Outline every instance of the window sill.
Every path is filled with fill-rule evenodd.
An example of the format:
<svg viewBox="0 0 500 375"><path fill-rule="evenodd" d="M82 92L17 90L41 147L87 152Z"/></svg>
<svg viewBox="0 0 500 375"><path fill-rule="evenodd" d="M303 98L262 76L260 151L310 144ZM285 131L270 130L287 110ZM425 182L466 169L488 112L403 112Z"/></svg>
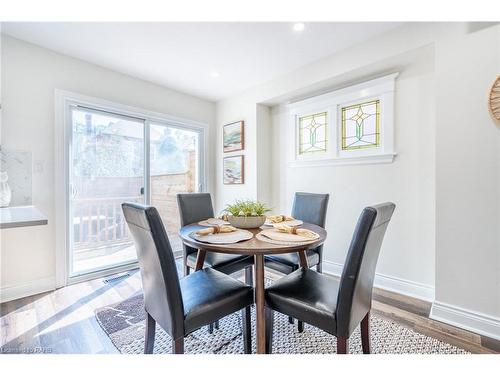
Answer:
<svg viewBox="0 0 500 375"><path fill-rule="evenodd" d="M393 153L388 154L374 155L367 156L347 157L342 157L329 159L309 160L300 160L292 161L288 162L288 166L293 167L312 167L335 166L352 165L375 164L385 164L392 163L397 154Z"/></svg>

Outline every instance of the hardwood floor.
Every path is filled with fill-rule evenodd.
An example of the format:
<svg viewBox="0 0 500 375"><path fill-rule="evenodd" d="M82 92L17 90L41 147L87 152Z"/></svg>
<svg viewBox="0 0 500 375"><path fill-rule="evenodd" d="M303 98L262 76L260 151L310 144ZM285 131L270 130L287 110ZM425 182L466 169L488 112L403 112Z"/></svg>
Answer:
<svg viewBox="0 0 500 375"><path fill-rule="evenodd" d="M437 321L429 318L431 304L432 303L378 289L375 289L374 298L372 305L372 310L378 315L393 320L427 336L433 337L441 341L446 342L474 353L483 353L487 354L500 353L499 341Z"/></svg>
<svg viewBox="0 0 500 375"><path fill-rule="evenodd" d="M72 285L58 290L0 304L0 344L2 353L118 353L118 351L96 321L94 311L98 308L121 301L132 296L141 289L140 275L137 269L129 272L130 276L106 283L99 279ZM430 303L382 290L376 289L374 294L373 313L396 321L426 335L431 336L475 353L500 353L500 341L489 338L429 319ZM269 271L268 276L272 278L280 276ZM182 274L182 267L178 264L179 274Z"/></svg>

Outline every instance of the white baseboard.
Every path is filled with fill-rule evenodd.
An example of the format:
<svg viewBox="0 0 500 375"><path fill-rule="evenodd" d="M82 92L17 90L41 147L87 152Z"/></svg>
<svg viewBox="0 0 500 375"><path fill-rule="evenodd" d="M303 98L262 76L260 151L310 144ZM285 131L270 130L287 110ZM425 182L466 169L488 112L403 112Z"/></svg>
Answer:
<svg viewBox="0 0 500 375"><path fill-rule="evenodd" d="M55 288L55 278L53 277L44 278L38 279L25 283L19 285L2 287L0 290L0 303L6 302L20 298L54 290Z"/></svg>
<svg viewBox="0 0 500 375"><path fill-rule="evenodd" d="M381 274L377 273L375 276L374 286L378 288L394 292L412 297L431 302L434 301L435 291L433 286ZM323 261L323 272L340 277L343 269L344 265L329 261Z"/></svg>
<svg viewBox="0 0 500 375"><path fill-rule="evenodd" d="M499 340L500 340L500 317L496 317L473 311L437 301L434 301L430 314L430 318L439 321L473 332Z"/></svg>
<svg viewBox="0 0 500 375"><path fill-rule="evenodd" d="M473 332L499 340L500 340L500 318L469 310L437 301L434 301L435 295L435 290L432 286L377 273L375 277L374 286L383 289L420 299L433 302L430 314L430 318L445 323ZM340 277L344 265L329 261L323 261L323 272L329 274Z"/></svg>

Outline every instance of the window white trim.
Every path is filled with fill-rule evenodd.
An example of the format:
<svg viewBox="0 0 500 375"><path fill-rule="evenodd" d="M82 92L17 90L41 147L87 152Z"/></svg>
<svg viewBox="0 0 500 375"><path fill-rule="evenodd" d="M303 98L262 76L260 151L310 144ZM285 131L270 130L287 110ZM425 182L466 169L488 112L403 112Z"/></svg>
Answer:
<svg viewBox="0 0 500 375"><path fill-rule="evenodd" d="M289 139L290 148L289 153L292 157L287 163L292 166L312 166L385 163L391 163L396 155L394 147L394 99L395 81L399 73L395 73L345 88L289 104L287 107L290 115L290 121L294 127L294 131L290 132L294 139ZM341 107L361 101L373 100L380 100L380 126L381 138L379 147L356 150L343 151L340 144L341 130ZM328 137L327 152L323 154L299 155L298 150L299 139L298 134L298 118L311 113L328 112Z"/></svg>
<svg viewBox="0 0 500 375"><path fill-rule="evenodd" d="M69 247L68 228L70 186L68 182L70 169L69 160L69 142L71 135L71 131L66 124L70 124L71 106L75 105L87 106L91 108L137 118L145 122L145 132L147 136L150 122L156 122L160 124L166 124L170 127L178 127L184 129L190 129L200 133L200 140L199 149L200 155L204 155L202 164L200 166L199 177L200 191L206 191L208 185L206 173L208 164L209 128L208 124L135 107L59 89L55 89L55 172L54 189L56 198L55 205L56 265L56 287L61 287L68 284L69 257L68 252ZM81 281L95 276L82 275L77 279ZM133 264L123 265L123 269L135 268ZM149 193L148 182L146 182L146 196L149 200ZM113 272L104 269L102 275ZM145 153L149 150L149 146L145 146ZM145 158L147 164L150 158ZM150 174L148 169L145 173ZM146 164L145 168L150 167Z"/></svg>
<svg viewBox="0 0 500 375"><path fill-rule="evenodd" d="M347 157L326 159L290 161L288 164L291 167L310 167L333 166L355 165L368 164L385 164L392 163L397 154L381 154L379 155L371 155L365 156Z"/></svg>

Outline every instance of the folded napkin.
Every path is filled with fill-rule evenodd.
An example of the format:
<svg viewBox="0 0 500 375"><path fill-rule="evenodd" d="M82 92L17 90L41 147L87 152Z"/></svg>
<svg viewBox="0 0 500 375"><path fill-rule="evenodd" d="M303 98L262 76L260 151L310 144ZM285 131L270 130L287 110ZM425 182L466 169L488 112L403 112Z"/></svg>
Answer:
<svg viewBox="0 0 500 375"><path fill-rule="evenodd" d="M287 221L291 221L295 220L292 216L282 215L275 215L271 216L268 216L267 219L272 223L279 223Z"/></svg>
<svg viewBox="0 0 500 375"><path fill-rule="evenodd" d="M274 228L283 233L294 234L302 237L314 239L318 237L318 234L310 230L301 228L292 227L285 224L275 224Z"/></svg>
<svg viewBox="0 0 500 375"><path fill-rule="evenodd" d="M200 230L197 231L196 234L201 235L217 234L222 233L228 233L237 231L238 230L234 227L229 225L225 225L221 226L215 226Z"/></svg>
<svg viewBox="0 0 500 375"><path fill-rule="evenodd" d="M219 226L224 225L228 225L229 223L228 221L223 219L217 218L210 218L206 220L206 224L207 223L211 225Z"/></svg>

